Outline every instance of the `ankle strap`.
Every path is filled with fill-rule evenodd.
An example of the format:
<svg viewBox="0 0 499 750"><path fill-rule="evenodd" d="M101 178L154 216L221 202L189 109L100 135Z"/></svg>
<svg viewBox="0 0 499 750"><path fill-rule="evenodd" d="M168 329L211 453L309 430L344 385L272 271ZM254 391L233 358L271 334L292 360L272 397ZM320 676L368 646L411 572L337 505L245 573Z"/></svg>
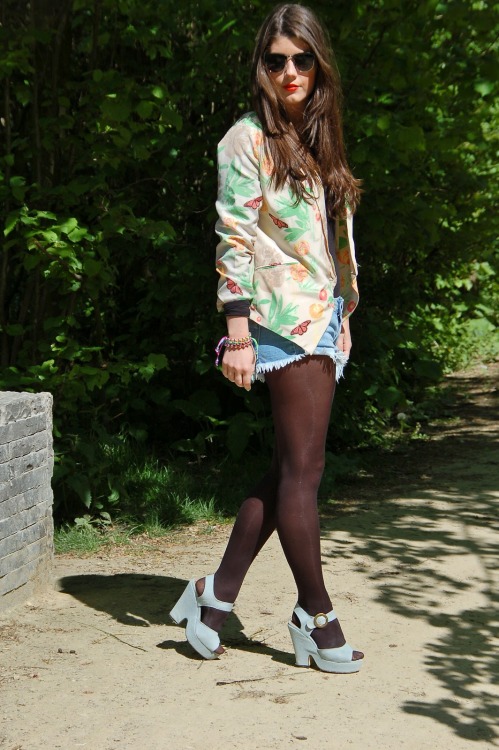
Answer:
<svg viewBox="0 0 499 750"><path fill-rule="evenodd" d="M330 622L331 622L338 618L333 609L327 613L318 613L314 616L309 614L298 604L297 604L294 611L300 622L300 626L302 631L309 633L316 628L323 628Z"/></svg>
<svg viewBox="0 0 499 750"><path fill-rule="evenodd" d="M202 594L197 597L198 606L205 606L210 607L227 612L231 612L233 608L233 604L221 601L222 600L217 599L214 593L214 575L213 574L205 576L205 586Z"/></svg>

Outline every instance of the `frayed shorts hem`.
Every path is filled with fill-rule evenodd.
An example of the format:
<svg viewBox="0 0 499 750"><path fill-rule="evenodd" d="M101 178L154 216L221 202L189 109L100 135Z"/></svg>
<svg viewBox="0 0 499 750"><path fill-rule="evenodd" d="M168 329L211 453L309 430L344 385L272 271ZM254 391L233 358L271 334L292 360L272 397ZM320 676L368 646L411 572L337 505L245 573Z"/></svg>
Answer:
<svg viewBox="0 0 499 750"><path fill-rule="evenodd" d="M333 360L336 366L336 371L335 376L337 383L343 376L343 372L345 367L348 362L348 356L343 352L336 347L334 350L330 349L322 351L317 350L311 355L304 352L300 354L292 355L282 359L266 363L258 363L254 375L254 381L265 382L265 374L282 368L292 363L311 356L326 356Z"/></svg>

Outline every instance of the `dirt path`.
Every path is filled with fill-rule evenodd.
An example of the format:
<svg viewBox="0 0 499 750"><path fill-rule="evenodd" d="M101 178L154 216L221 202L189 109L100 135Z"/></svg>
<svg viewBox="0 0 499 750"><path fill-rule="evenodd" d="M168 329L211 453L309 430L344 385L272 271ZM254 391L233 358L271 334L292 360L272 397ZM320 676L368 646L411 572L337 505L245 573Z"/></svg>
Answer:
<svg viewBox="0 0 499 750"><path fill-rule="evenodd" d="M271 541L250 572L224 638L230 648L222 660L201 662L183 642L183 631L167 622L167 611L189 578L211 571L223 550L229 528L187 530L171 539L83 559L58 556L55 567L56 589L0 618L0 747L4 750L66 750L84 747L96 750L195 750L288 748L450 750L499 747L498 632L498 517L497 424L492 420L498 365L454 376L450 382L456 393L451 411L457 420L434 428L431 441L417 442L378 462L374 470L347 487L345 505L323 521L323 554L325 575L349 641L366 652L366 664L359 675L336 676L294 667L286 624L295 598L293 583L276 540Z"/></svg>

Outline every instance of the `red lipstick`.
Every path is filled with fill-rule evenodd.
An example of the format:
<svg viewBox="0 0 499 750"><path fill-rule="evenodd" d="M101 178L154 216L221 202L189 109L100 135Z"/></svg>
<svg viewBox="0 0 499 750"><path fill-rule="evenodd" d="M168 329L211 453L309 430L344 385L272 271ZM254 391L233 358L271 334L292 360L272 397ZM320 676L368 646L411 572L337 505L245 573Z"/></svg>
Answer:
<svg viewBox="0 0 499 750"><path fill-rule="evenodd" d="M285 86L284 85L285 90L290 91L294 91L298 89L299 88L297 85L293 84L289 84Z"/></svg>

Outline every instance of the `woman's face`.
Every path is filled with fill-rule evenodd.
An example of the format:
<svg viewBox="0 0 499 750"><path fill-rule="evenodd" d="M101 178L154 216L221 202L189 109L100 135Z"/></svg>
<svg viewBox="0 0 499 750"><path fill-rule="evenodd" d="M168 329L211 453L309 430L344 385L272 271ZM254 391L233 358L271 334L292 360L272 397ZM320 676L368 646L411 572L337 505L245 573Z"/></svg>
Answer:
<svg viewBox="0 0 499 750"><path fill-rule="evenodd" d="M288 58L282 72L272 72L267 68L269 77L278 97L284 105L289 116L292 121L301 120L307 101L314 89L316 77L317 65L316 61L310 71L304 72L297 69L293 60ZM268 51L271 54L283 55L287 57L311 51L309 46L299 38L293 37L278 36L273 41Z"/></svg>

